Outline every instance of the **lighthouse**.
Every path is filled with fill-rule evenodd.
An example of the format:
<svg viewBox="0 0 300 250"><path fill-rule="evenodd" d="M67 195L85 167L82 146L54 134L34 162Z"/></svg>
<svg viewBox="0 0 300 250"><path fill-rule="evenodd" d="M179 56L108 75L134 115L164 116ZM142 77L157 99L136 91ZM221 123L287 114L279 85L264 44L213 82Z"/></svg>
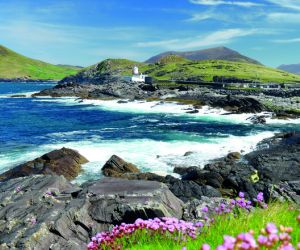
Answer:
<svg viewBox="0 0 300 250"><path fill-rule="evenodd" d="M133 75L139 75L139 70L137 66L135 65L133 68Z"/></svg>
<svg viewBox="0 0 300 250"><path fill-rule="evenodd" d="M132 70L133 75L132 75L130 80L131 80L132 83L143 83L152 84L152 78L148 76L141 73L139 73L139 70L137 66L135 65Z"/></svg>

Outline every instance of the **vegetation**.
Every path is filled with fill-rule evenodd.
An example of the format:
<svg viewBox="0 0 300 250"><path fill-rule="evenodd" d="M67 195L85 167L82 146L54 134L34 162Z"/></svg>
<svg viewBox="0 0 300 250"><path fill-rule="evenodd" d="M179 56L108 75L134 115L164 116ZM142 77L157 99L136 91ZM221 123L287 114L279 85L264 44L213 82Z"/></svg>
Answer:
<svg viewBox="0 0 300 250"><path fill-rule="evenodd" d="M174 55L170 55L163 58L158 62L154 64L149 64L132 61L125 59L108 59L81 71L81 73L92 77L95 75L110 73L110 74L128 76L132 74L132 69L134 65L138 66L141 73L148 74L161 82L158 83L164 86L169 84L167 82L171 80L178 81L182 80L195 81L212 82L214 77L217 77L226 79L231 78L262 82L287 83L293 83L300 82L300 76L296 75L277 69L266 67L262 65L242 62L237 62L218 60L193 61Z"/></svg>
<svg viewBox="0 0 300 250"><path fill-rule="evenodd" d="M76 74L79 69L77 68L66 66L65 65L61 66L54 65L50 64L37 60L32 59L21 55L0 45L0 78L11 79L20 78L36 80L59 80L67 76Z"/></svg>
<svg viewBox="0 0 300 250"><path fill-rule="evenodd" d="M175 249L196 250L223 249L221 250L238 249L300 249L300 221L299 208L287 203L273 203L268 206L263 202L263 194L259 193L257 197L257 206L255 209L251 203L244 198L244 194L240 192L239 197L235 200L231 200L230 204L221 204L215 208L202 207L202 213L207 214L202 222L187 222L173 218L157 218L150 220L143 220L139 219L133 224L122 224L113 228L112 231L100 233L94 237L87 247L91 250L108 249L155 250L171 250Z"/></svg>

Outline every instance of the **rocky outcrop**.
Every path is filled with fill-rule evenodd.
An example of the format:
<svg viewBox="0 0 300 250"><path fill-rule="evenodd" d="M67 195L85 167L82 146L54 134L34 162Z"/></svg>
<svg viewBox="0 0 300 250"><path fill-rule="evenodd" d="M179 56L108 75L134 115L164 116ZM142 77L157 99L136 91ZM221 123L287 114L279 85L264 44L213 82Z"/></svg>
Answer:
<svg viewBox="0 0 300 250"><path fill-rule="evenodd" d="M1 202L0 215L0 249L23 249L27 250L54 249L67 250L72 249L77 250L86 249L86 245L89 241L91 236L95 235L98 231L108 230L110 226L124 222L132 222L139 218L148 219L148 218L169 216L182 218L183 210L183 203L172 194L164 184L156 182L124 180L111 178L107 178L87 184L81 187L70 184L63 176L46 176L36 175L27 177L13 179L0 184L0 198Z"/></svg>
<svg viewBox="0 0 300 250"><path fill-rule="evenodd" d="M257 169L261 179L267 182L270 182L276 184L282 181L295 181L300 179L300 135L291 133L292 134L283 134L275 137L269 140L266 140L263 142L267 148L247 154L245 157L251 165Z"/></svg>
<svg viewBox="0 0 300 250"><path fill-rule="evenodd" d="M140 172L138 168L133 164L125 161L121 158L115 155L113 155L105 164L102 168L102 172L105 176L112 177L120 177L125 174L128 173L132 174L133 173L138 173Z"/></svg>
<svg viewBox="0 0 300 250"><path fill-rule="evenodd" d="M196 167L182 168L176 168L175 171L182 175L182 181L192 181L201 186L205 185L210 186L220 191L223 196L235 198L240 191L245 192L246 198L254 200L259 191L265 193L267 200L274 199L285 200L289 200L300 204L300 160L299 156L300 150L300 134L292 133L281 134L269 139L263 141L257 150L243 156L242 161L238 161L238 154L230 154L226 157L206 165L203 170ZM206 194L204 196L211 196Z"/></svg>
<svg viewBox="0 0 300 250"><path fill-rule="evenodd" d="M76 151L71 149L65 148L60 149L52 151L38 158L15 167L5 172L0 175L0 181L3 181L14 178L21 177L38 174L53 175L63 175L66 179L71 180L78 176L82 169L81 165L88 162L88 160Z"/></svg>

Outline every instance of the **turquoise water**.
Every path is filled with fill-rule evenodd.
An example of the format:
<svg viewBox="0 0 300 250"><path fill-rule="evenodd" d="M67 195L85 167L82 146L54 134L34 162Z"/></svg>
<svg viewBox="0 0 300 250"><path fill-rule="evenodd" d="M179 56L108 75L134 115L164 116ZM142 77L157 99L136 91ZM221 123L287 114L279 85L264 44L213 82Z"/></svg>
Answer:
<svg viewBox="0 0 300 250"><path fill-rule="evenodd" d="M142 170L166 173L171 173L174 166L182 165L186 166L193 165L202 166L211 159L224 155L233 150L242 150L249 151L253 149L258 141L279 131L299 130L299 124L287 123L283 124L274 122L268 125L253 125L245 122L245 116L224 116L213 111L201 112L197 115L191 115L185 114L185 106L173 104L160 105L156 103L137 102L125 104L119 104L115 101L88 101L80 102L74 98L11 98L11 94L22 93L30 93L51 87L51 84L41 83L0 83L0 173L22 162L31 160L51 150L65 146L78 150L91 161L84 166L85 171L77 180L81 182L88 179L99 178L101 167L112 154L116 154L131 162L136 163ZM187 151L196 152L188 157L182 156Z"/></svg>

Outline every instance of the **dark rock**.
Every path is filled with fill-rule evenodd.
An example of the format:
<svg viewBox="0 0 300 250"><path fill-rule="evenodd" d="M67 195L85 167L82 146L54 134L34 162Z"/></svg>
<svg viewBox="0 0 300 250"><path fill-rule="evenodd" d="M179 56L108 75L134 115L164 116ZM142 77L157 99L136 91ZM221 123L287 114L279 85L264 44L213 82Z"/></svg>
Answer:
<svg viewBox="0 0 300 250"><path fill-rule="evenodd" d="M262 180L275 184L276 184L282 181L295 181L300 179L300 134L290 133L288 134L284 134L278 135L268 140L264 140L264 148L260 150L255 151L248 154L245 157L252 166L257 169L259 175Z"/></svg>
<svg viewBox="0 0 300 250"><path fill-rule="evenodd" d="M227 155L227 159L232 160L239 160L241 158L241 154L238 152L232 152Z"/></svg>
<svg viewBox="0 0 300 250"><path fill-rule="evenodd" d="M182 176L182 180L191 180L199 184L200 185L208 185L218 188L222 187L223 179L223 178L219 173L215 172L211 172L203 170L197 168L193 168L195 169L189 171L184 175Z"/></svg>
<svg viewBox="0 0 300 250"><path fill-rule="evenodd" d="M212 187L205 185L200 185L193 181L189 181L181 180L174 178L173 180L169 181L167 185L168 185L171 192L177 197L183 201L186 202L190 200L197 199L201 199L202 196L215 197L221 197L221 193L216 189Z"/></svg>
<svg viewBox="0 0 300 250"><path fill-rule="evenodd" d="M88 160L76 151L71 149L65 148L53 151L33 160L15 167L0 175L0 180L4 181L9 179L31 175L37 174L54 175L62 175L69 180L71 180L78 176L78 175L82 170L81 165L88 162Z"/></svg>
<svg viewBox="0 0 300 250"><path fill-rule="evenodd" d="M191 114L199 113L199 110L195 109L191 111L190 111L185 112Z"/></svg>
<svg viewBox="0 0 300 250"><path fill-rule="evenodd" d="M149 219L149 218L169 216L178 218L182 218L183 203L170 192L166 185L153 181L147 181L129 180L109 178L104 178L106 179L89 184L84 188L84 192L88 193L91 197L90 199L91 207L89 212L93 219L97 221L113 224L119 224L122 222L132 223L138 218Z"/></svg>
<svg viewBox="0 0 300 250"><path fill-rule="evenodd" d="M186 151L188 152L185 152L184 156L189 156L195 153L191 151Z"/></svg>
<svg viewBox="0 0 300 250"><path fill-rule="evenodd" d="M151 84L141 84L143 85L139 85L139 88L143 90L144 91L148 91L153 92L159 89L155 86Z"/></svg>
<svg viewBox="0 0 300 250"><path fill-rule="evenodd" d="M128 101L123 100L119 100L117 103L121 104L128 103Z"/></svg>
<svg viewBox="0 0 300 250"><path fill-rule="evenodd" d="M105 164L102 168L102 171L105 176L112 177L119 177L126 173L138 173L140 172L138 168L133 164L125 161L121 158L115 155L113 155Z"/></svg>
<svg viewBox="0 0 300 250"><path fill-rule="evenodd" d="M267 116L263 115L261 115L257 116L259 115L255 115L246 119L249 120L251 123L256 124L265 124L266 122L266 120Z"/></svg>
<svg viewBox="0 0 300 250"><path fill-rule="evenodd" d="M182 218L183 203L170 192L166 185L152 181L141 181L107 178L86 184L81 188L71 184L63 176L46 176L36 175L27 177L13 179L0 183L0 198L1 202L0 213L0 249L61 249L65 250L72 249L85 249L90 237L101 231L107 230L114 224L119 224L123 222L132 222L139 218L145 219L168 216ZM56 190L56 195L46 195L50 190ZM79 193L74 198L73 193Z"/></svg>

